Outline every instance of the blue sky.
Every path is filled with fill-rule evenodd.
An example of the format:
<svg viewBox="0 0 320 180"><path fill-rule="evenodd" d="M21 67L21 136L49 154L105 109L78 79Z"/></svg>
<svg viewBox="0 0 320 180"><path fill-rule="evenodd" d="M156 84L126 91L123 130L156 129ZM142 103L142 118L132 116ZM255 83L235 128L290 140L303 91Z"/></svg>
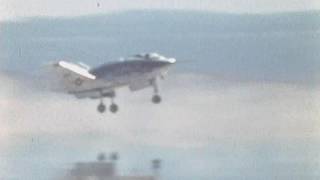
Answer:
<svg viewBox="0 0 320 180"><path fill-rule="evenodd" d="M194 0L119 0L115 1L107 0L28 0L28 4L20 0L0 0L0 19L14 19L18 17L39 16L75 16L91 14L107 13L127 10L142 9L172 9L195 10L215 11L237 13L267 13L289 11L299 11L320 9L320 1L316 0L283 0L279 1L275 0L223 0L225 1L217 0L200 0L202 1ZM97 7L97 3L99 3L99 7Z"/></svg>

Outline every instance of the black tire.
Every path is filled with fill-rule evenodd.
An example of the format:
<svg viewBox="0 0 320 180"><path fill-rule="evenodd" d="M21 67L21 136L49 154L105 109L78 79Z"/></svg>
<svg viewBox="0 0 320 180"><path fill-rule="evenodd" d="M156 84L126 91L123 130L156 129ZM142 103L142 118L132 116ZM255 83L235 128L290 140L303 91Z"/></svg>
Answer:
<svg viewBox="0 0 320 180"><path fill-rule="evenodd" d="M111 104L109 108L110 112L115 113L119 110L119 108L117 104Z"/></svg>
<svg viewBox="0 0 320 180"><path fill-rule="evenodd" d="M155 104L159 104L161 101L162 100L160 96L158 95L154 95L152 98L152 102Z"/></svg>
<svg viewBox="0 0 320 180"><path fill-rule="evenodd" d="M98 112L103 113L105 112L106 108L106 106L105 105L101 103L101 104L98 105L97 110Z"/></svg>

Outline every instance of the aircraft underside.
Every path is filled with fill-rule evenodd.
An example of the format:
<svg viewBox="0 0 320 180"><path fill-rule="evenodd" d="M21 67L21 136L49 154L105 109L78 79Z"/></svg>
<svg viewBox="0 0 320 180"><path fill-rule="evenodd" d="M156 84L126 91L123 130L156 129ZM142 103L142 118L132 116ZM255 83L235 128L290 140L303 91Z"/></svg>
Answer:
<svg viewBox="0 0 320 180"><path fill-rule="evenodd" d="M161 97L159 94L159 89L158 87L156 78L147 79L143 78L138 78L132 77L133 78L129 78L128 77L126 81L122 81L118 80L111 83L112 82L104 83L105 84L109 84L102 87L100 82L99 85L92 84L90 85L84 83L83 86L87 88L85 88L81 90L75 91L69 90L69 93L80 99L87 98L93 99L97 99L101 100L97 107L97 111L101 113L105 112L107 108L104 102L105 98L109 98L111 102L109 106L109 111L113 113L114 113L118 112L119 108L119 106L115 103L116 93L115 89L122 87L128 86L128 88L132 91L137 91L145 88L152 87L153 89L153 93L154 93L151 99L151 101L155 104L159 104L161 101ZM96 86L98 88L92 88Z"/></svg>
<svg viewBox="0 0 320 180"><path fill-rule="evenodd" d="M106 106L104 102L105 97L106 98L110 98L111 102L111 103L109 106L109 111L113 113L114 113L118 112L119 108L119 107L115 102L114 100L116 96L116 93L113 89L112 91L106 92L100 91L100 102L97 107L97 111L101 113L104 113L106 110ZM154 93L151 99L151 101L155 104L159 104L161 101L162 100L160 95L159 94L159 89L155 78L145 82L139 87L134 84L129 85L129 89L132 91L136 91L151 86L153 89L153 93Z"/></svg>
<svg viewBox="0 0 320 180"><path fill-rule="evenodd" d="M161 97L159 94L159 89L157 83L157 79L162 78L168 70L168 67L175 63L175 58L166 58L155 53L149 54L134 56L134 60L105 64L92 69L87 66L64 61L60 61L52 65L56 73L60 79L65 91L76 96L78 99L84 98L99 99L100 101L97 107L97 111L101 113L105 112L107 108L104 102L104 98L109 98L111 103L110 102L109 108L110 112L115 113L119 111L119 106L115 103L116 93L116 89L126 86L132 91L137 91L149 87L153 87L153 94L151 101L155 104L161 103Z"/></svg>

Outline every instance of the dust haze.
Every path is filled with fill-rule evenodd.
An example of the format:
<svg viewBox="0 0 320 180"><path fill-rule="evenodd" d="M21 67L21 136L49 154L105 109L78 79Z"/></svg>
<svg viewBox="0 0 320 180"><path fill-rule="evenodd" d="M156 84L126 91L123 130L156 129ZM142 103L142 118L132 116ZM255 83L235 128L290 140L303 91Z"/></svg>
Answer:
<svg viewBox="0 0 320 180"><path fill-rule="evenodd" d="M25 84L2 74L1 81L7 84L6 88L1 89L1 102L2 106L1 113L1 136L2 154L11 154L6 158L9 165L8 174L14 174L16 170L15 163L19 162L18 158L9 156L27 156L52 163L46 168L49 172L63 164L81 159L81 154L93 156L97 151L106 150L116 150L132 156L138 156L142 153L157 154L163 157L171 157L174 151L179 156L166 159L169 167L179 170L174 174L164 167L164 171L169 171L167 177L172 180L180 176L187 176L196 177L209 172L216 172L204 177L209 179L220 176L231 176L236 174L218 172L217 168L230 169L234 171L238 168L247 170L257 168L256 163L260 164L261 168L270 168L270 163L275 165L280 161L286 161L290 162L287 168L295 170L297 174L286 171L280 171L272 174L291 179L316 173L318 160L319 145L317 140L319 136L319 101L318 88L314 88L278 83L234 82L219 80L206 76L191 74L174 74L161 84L163 88L162 93L165 100L160 106L153 106L150 101L152 91L147 89L141 92L132 94L124 89L119 92L117 102L122 105L119 114L97 114L95 107L98 102L89 100L79 101L72 97L48 91L43 92L30 90ZM185 163L199 163L205 166L195 172L187 172L188 166L179 165L176 167L172 164L181 161L179 157L189 156L192 151L200 153L190 157ZM249 154L255 153L257 146L267 146L259 150L272 156L278 156L284 160L276 159L267 162ZM209 154L221 151L232 153L218 158L232 159L233 164L225 163L216 164L216 160ZM31 165L33 172L46 167L34 165L33 160L20 160L24 163L17 167L27 168ZM71 152L62 153L64 149L75 148L80 157L67 157ZM268 152L274 148L279 148L281 152ZM300 150L295 149L305 144L308 146ZM242 158L248 158L252 162L248 164ZM37 178L36 173L30 173L30 176ZM310 172L304 172L307 166ZM298 166L303 161L304 167ZM130 152L130 148L137 153ZM260 177L259 172L255 177ZM197 159L200 155L202 160ZM244 168L243 163L247 164Z"/></svg>

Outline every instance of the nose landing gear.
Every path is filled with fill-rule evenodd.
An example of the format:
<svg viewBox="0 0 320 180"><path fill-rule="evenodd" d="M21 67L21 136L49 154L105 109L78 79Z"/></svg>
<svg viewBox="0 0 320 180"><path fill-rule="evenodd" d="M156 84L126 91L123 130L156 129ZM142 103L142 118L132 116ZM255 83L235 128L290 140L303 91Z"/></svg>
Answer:
<svg viewBox="0 0 320 180"><path fill-rule="evenodd" d="M160 95L156 94L154 96L153 94L152 101L154 104L159 104L161 101L162 100Z"/></svg>
<svg viewBox="0 0 320 180"><path fill-rule="evenodd" d="M154 90L154 94L152 98L153 99L151 99L154 104L159 104L161 101L162 100L160 95L158 93L159 91L158 86L156 82L156 79L152 79L154 80L151 80L151 84L152 84Z"/></svg>

